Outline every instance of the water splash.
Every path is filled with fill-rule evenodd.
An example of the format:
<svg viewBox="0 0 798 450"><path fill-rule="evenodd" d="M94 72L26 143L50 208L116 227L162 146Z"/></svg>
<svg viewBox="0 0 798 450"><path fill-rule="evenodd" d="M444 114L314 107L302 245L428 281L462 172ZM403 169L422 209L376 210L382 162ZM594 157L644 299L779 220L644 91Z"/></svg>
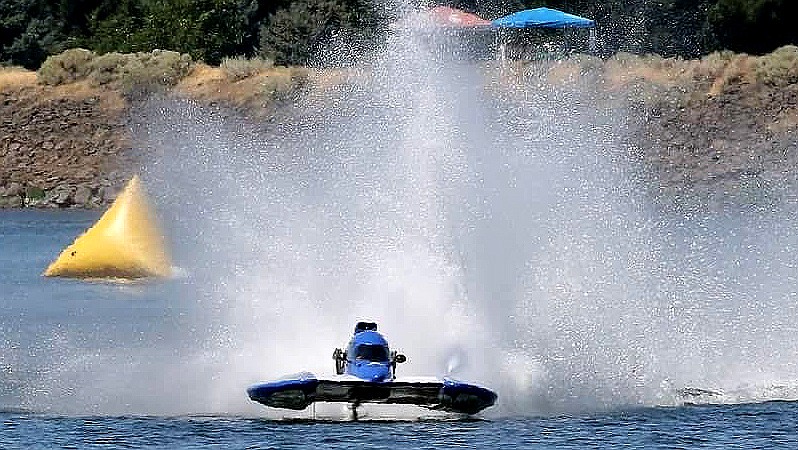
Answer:
<svg viewBox="0 0 798 450"><path fill-rule="evenodd" d="M174 314L173 330L146 335L132 348L83 349L64 332L53 339L67 353L53 357L60 372L46 379L70 380L67 395L75 403L96 405L93 412L265 414L244 396L247 384L305 370L332 374L332 348L345 344L355 320L377 320L392 345L408 355L402 375L453 375L498 389L500 406L488 414L534 414L684 403L693 394L714 399L766 400L795 394L798 346L793 339L796 318L794 210L785 206L770 210L738 210L715 213L659 211L647 199L634 161L633 120L622 101L604 95L587 78L564 85L548 83L533 64L519 79L491 63L449 58L444 42L418 30L395 27L386 46L346 72L346 82L299 97L270 123L253 122L221 109L173 98L151 99L133 114L135 144L149 151L144 176L174 243L174 259L189 275L157 292L167 314ZM111 367L125 375L113 377L98 367Z"/></svg>
<svg viewBox="0 0 798 450"><path fill-rule="evenodd" d="M601 86L549 84L534 70L521 79L510 79L494 64L452 59L428 34L396 27L384 51L373 56L344 85L297 99L292 112L276 125L253 124L189 102L151 102L142 113L148 144L158 155L148 167L148 177L170 215L185 258L192 261L200 304L209 309L207 344L227 371L207 387L228 411L241 410L241 385L299 370L331 372L330 350L343 343L356 319L378 320L389 339L411 357L403 374L440 374L454 370L452 348L469 363L457 368L457 376L498 388L502 414L526 414L680 403L679 393L691 388L736 390L745 385L756 386L752 392L776 392L766 387L795 385L798 347L789 340L796 314L792 251L797 240L781 209L760 215L739 211L721 215L656 211L642 190L633 159L632 125L623 103L599 94Z"/></svg>

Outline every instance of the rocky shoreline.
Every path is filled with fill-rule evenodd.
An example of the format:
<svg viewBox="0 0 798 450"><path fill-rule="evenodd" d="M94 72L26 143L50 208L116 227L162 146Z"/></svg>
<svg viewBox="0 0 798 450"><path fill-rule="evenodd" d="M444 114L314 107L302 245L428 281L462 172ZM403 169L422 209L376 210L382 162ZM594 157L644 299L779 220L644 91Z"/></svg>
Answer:
<svg viewBox="0 0 798 450"><path fill-rule="evenodd" d="M84 81L55 86L43 84L36 73L16 68L0 69L0 207L96 208L112 201L131 169L125 120L129 104L116 92L94 87Z"/></svg>
<svg viewBox="0 0 798 450"><path fill-rule="evenodd" d="M127 163L126 128L124 122L124 111L112 110L97 96L90 95L83 98L41 98L36 90L24 91L0 92L0 114L2 118L0 139L0 207L40 207L63 208L68 207L95 208L106 204L114 199L117 191L133 168Z"/></svg>
<svg viewBox="0 0 798 450"><path fill-rule="evenodd" d="M128 180L139 170L141 161L131 145L130 112L134 104L153 95L178 95L211 104L222 104L239 113L257 115L272 109L274 100L304 84L305 71L301 68L270 68L258 73L248 73L249 67L236 67L235 73L199 64L191 64L189 71L183 67L191 62L186 56L157 50L151 53L113 56L117 65L108 70L101 58L84 50L76 49L65 53L37 73L17 68L0 68L0 208L97 208L109 205ZM120 66L126 60L133 61L133 70ZM100 63L89 69L91 58ZM170 73L170 78L159 77L159 73Z"/></svg>
<svg viewBox="0 0 798 450"><path fill-rule="evenodd" d="M775 82L761 74L765 59L740 55L728 55L697 61L687 61L620 57L605 61L575 60L549 67L549 78L563 78L593 76L605 92L622 93L636 112L637 130L632 138L639 151L639 160L651 177L650 189L655 196L682 202L685 197L754 196L781 186L798 184L798 48L789 50L787 61L792 61ZM0 68L0 208L95 208L107 206L140 165L130 142L130 130L127 124L132 102L129 92L112 85L100 85L76 78L55 86L41 83L35 72ZM177 95L225 107L254 118L275 107L287 92L336 82L327 74L308 82L308 74L284 68L233 77L216 68L196 64L185 78L167 90L167 95Z"/></svg>

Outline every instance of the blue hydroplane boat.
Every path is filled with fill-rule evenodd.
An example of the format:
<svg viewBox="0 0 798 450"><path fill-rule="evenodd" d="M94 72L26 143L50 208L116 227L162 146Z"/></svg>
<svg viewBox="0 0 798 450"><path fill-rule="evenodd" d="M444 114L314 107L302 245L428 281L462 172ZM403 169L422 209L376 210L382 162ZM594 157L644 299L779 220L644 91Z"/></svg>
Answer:
<svg viewBox="0 0 798 450"><path fill-rule="evenodd" d="M363 403L404 404L416 405L436 410L471 415L493 405L497 399L497 394L487 388L446 378L422 377L396 378L396 365L407 361L405 356L389 349L387 341L377 330L377 324L370 322L357 322L354 333L345 351L337 347L333 353L336 375L326 378L317 378L314 374L306 372L280 380L260 383L250 386L247 391L250 399L270 407L302 410L315 402L343 402L351 404L352 418L357 421L357 407Z"/></svg>

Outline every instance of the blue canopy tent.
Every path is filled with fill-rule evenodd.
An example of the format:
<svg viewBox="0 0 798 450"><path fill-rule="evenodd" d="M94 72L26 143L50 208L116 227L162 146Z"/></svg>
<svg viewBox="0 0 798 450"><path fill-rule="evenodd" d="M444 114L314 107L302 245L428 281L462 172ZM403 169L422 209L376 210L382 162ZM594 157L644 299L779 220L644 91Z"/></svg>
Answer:
<svg viewBox="0 0 798 450"><path fill-rule="evenodd" d="M496 19L491 22L492 27L499 30L498 40L505 41L498 46L498 58L503 62L506 58L507 45L504 35L503 29L526 29L530 28L545 29L572 29L585 28L590 29L589 44L591 54L595 49L595 21L585 18L553 9L544 7L520 11Z"/></svg>
<svg viewBox="0 0 798 450"><path fill-rule="evenodd" d="M542 7L540 8L519 11L499 18L492 21L492 26L499 28L591 28L595 27L595 21L553 9Z"/></svg>

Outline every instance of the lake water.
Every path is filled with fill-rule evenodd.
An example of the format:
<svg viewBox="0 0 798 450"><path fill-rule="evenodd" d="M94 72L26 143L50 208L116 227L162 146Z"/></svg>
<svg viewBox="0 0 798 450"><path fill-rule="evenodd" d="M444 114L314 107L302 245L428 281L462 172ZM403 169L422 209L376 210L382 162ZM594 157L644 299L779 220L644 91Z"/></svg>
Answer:
<svg viewBox="0 0 798 450"><path fill-rule="evenodd" d="M171 448L178 449L201 448L300 449L340 447L378 449L493 448L553 448L570 449L593 448L682 449L702 449L795 448L798 442L795 426L798 415L794 403L768 403L758 405L635 410L627 412L590 416L455 422L383 422L371 423L275 422L249 418L225 417L68 417L7 413L0 414L3 422L0 443L5 448Z"/></svg>
<svg viewBox="0 0 798 450"><path fill-rule="evenodd" d="M73 211L0 211L0 290L2 342L0 392L0 448L282 448L309 449L323 447L374 448L610 448L625 447L646 449L711 448L796 448L798 444L798 402L776 402L722 405L651 407L619 407L611 410L566 414L528 414L488 415L485 420L389 420L374 415L375 420L353 423L342 420L312 420L308 415L289 418L271 415L258 405L247 406L244 384L235 387L227 404L207 401L209 380L193 383L205 376L214 380L223 375L194 361L197 347L191 338L206 331L198 330L197 298L185 297L187 278L160 283L136 284L92 283L40 277L40 273L58 252L99 217L97 212ZM176 375L170 364L199 373ZM235 405L225 412L224 404Z"/></svg>
<svg viewBox="0 0 798 450"><path fill-rule="evenodd" d="M310 448L321 447L424 448L473 447L796 448L796 402L798 398L798 234L793 196L765 183L728 207L711 210L690 198L653 199L634 139L640 112L589 76L550 82L548 72L536 64L503 66L490 62L457 61L426 32L400 27L335 81L323 79L303 95L284 100L276 121L258 121L184 99L153 97L135 107L130 116L132 149L142 156L141 177L153 200L176 266L177 277L159 282L114 283L42 278L40 274L59 252L100 217L97 211L0 211L0 403L2 448L154 447L159 448ZM500 401L475 421L457 421L408 408L363 408L363 422L351 423L342 405L322 405L299 414L267 409L246 398L247 385L298 372L333 373L332 350L346 343L356 320L375 320L393 347L409 357L399 375L454 377L496 389ZM332 62L352 61L346 45L328 52Z"/></svg>

